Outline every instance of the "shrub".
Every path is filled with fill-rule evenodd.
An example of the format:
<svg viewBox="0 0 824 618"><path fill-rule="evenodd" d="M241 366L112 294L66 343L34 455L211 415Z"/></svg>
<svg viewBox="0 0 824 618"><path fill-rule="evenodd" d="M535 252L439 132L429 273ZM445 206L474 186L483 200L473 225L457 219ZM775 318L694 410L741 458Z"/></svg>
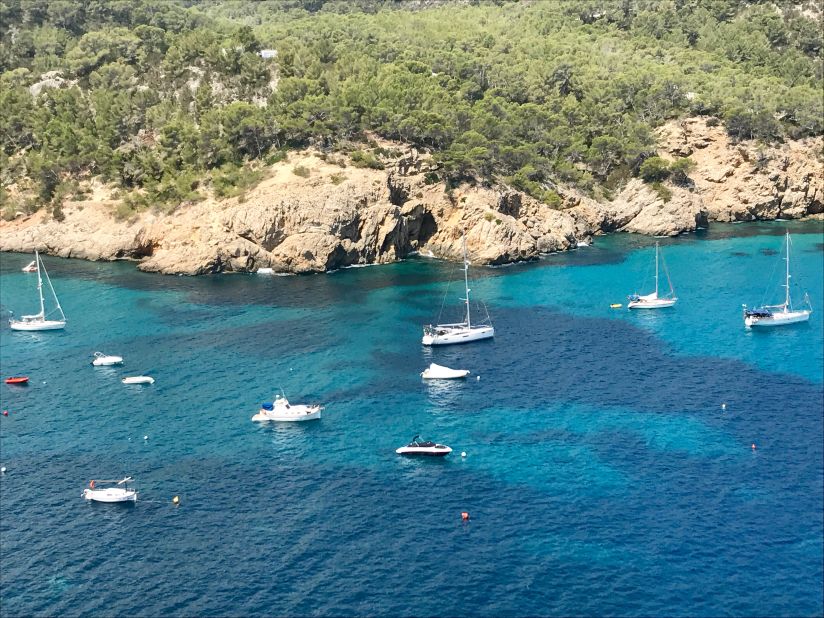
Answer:
<svg viewBox="0 0 824 618"><path fill-rule="evenodd" d="M639 171L639 175L645 182L652 183L659 183L669 177L670 173L669 164L663 159L657 156L653 156L645 160L641 165Z"/></svg>
<svg viewBox="0 0 824 618"><path fill-rule="evenodd" d="M304 178L308 178L311 173L310 169L304 166L296 165L292 170L293 174Z"/></svg>
<svg viewBox="0 0 824 618"><path fill-rule="evenodd" d="M695 162L688 158L679 158L670 165L671 180L677 184L682 185L690 184L689 174L695 167Z"/></svg>
<svg viewBox="0 0 824 618"><path fill-rule="evenodd" d="M666 203L670 201L672 197L672 192L660 182L654 182L650 185L653 190L655 190L659 197Z"/></svg>
<svg viewBox="0 0 824 618"><path fill-rule="evenodd" d="M346 176L344 174L340 173L335 173L330 176L330 178L331 182L335 185L339 185L340 184L346 180Z"/></svg>
<svg viewBox="0 0 824 618"><path fill-rule="evenodd" d="M370 152L359 150L355 150L350 155L352 163L355 167L362 168L368 168L381 170L384 169L384 165Z"/></svg>
<svg viewBox="0 0 824 618"><path fill-rule="evenodd" d="M229 163L212 172L212 185L215 196L220 197L234 197L239 195L246 190L255 187L263 177L263 172L259 170L254 170L247 167L239 167L233 164Z"/></svg>

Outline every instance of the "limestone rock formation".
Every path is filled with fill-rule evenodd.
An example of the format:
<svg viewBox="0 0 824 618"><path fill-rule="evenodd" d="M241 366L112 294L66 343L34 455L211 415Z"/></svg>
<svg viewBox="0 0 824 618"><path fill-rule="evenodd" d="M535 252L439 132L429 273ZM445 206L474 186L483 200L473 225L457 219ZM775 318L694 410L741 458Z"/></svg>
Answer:
<svg viewBox="0 0 824 618"><path fill-rule="evenodd" d="M802 217L824 212L824 166L820 157L822 138L811 139L770 146L731 143L723 129L700 118L673 123L659 130L660 156L671 159L689 155L697 164L685 186L667 185L669 196L634 178L609 202L600 202L568 188L557 187L563 203L557 210L509 187L465 184L446 192L442 182L432 183L428 173L436 170L431 158L405 146L391 145L401 154L386 170L342 167L310 152L290 154L290 160L270 167L266 179L242 198L219 200L212 198L177 208L171 215L144 211L125 221L113 217L118 203L98 190L91 200L63 203L64 220L57 222L44 212L0 222L0 250L30 252L36 248L45 253L96 260L137 259L142 270L173 274L198 274L233 271L253 271L263 266L290 273L320 272L358 264L386 263L401 259L415 251L451 260L462 260L462 236L465 231L470 261L492 265L537 258L540 254L570 249L595 234L619 231L668 236L691 231L710 222ZM294 174L297 164L309 171Z"/></svg>

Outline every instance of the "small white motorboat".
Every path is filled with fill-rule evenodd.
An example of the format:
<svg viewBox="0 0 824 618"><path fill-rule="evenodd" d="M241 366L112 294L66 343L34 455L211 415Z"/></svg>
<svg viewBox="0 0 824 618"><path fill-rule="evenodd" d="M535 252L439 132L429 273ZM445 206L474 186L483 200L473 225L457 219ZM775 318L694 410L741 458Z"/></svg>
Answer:
<svg viewBox="0 0 824 618"><path fill-rule="evenodd" d="M408 445L396 449L396 453L402 455L446 456L453 450L449 446L428 441L420 441L417 434Z"/></svg>
<svg viewBox="0 0 824 618"><path fill-rule="evenodd" d="M264 402L261 407L258 414L252 417L252 421L278 421L289 422L304 421L320 419L323 407L319 405L290 405L285 396L277 395L274 402Z"/></svg>
<svg viewBox="0 0 824 618"><path fill-rule="evenodd" d="M111 355L107 355L101 352L94 352L94 360L92 361L92 365L97 366L110 366L114 365L123 364L123 358L119 356Z"/></svg>
<svg viewBox="0 0 824 618"><path fill-rule="evenodd" d="M147 376L132 376L121 379L123 384L153 384L155 381L153 377Z"/></svg>
<svg viewBox="0 0 824 618"><path fill-rule="evenodd" d="M35 272L37 271L37 262L36 260L31 262L20 270L22 270L22 272L28 273Z"/></svg>
<svg viewBox="0 0 824 618"><path fill-rule="evenodd" d="M273 268L266 267L262 267L257 269L256 273L259 274L265 274L270 275L274 274L274 272Z"/></svg>
<svg viewBox="0 0 824 618"><path fill-rule="evenodd" d="M429 367L420 374L423 379L454 379L465 378L470 372L469 370L457 369L453 369L433 363L431 363Z"/></svg>
<svg viewBox="0 0 824 618"><path fill-rule="evenodd" d="M128 488L128 482L133 481L132 477L127 477L121 480L91 480L88 487L83 492L83 496L86 500L109 503L136 502L138 490ZM101 484L106 486L100 487Z"/></svg>

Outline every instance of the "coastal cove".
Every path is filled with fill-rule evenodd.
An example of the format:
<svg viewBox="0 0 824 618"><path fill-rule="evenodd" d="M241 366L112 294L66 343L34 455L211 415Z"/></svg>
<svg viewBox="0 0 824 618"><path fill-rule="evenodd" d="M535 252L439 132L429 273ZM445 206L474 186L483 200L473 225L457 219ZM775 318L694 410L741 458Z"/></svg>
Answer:
<svg viewBox="0 0 824 618"><path fill-rule="evenodd" d="M61 333L10 332L7 319L34 308L33 276L20 272L30 255L0 252L0 360L3 376L27 374L29 387L0 386L0 466L0 603L4 614L369 615L819 615L823 612L824 508L824 221L734 223L712 223L707 230L660 239L638 234L597 235L592 246L542 256L537 261L470 270L472 297L486 303L495 327L495 340L438 349L421 347L421 325L460 316L461 264L418 257L393 263L302 277L256 276L167 277L138 271L133 263L43 258L69 323ZM782 245L787 229L792 235L793 282L808 292L814 309L809 323L767 333L744 330L741 305L781 299ZM679 301L675 308L645 314L626 311L626 295L649 287L656 239L660 243ZM250 417L282 387L292 401L325 404L321 421L260 427ZM89 479L133 475L141 496L133 507L88 504L80 496ZM416 434L455 449L441 461L405 460L393 452ZM473 371L467 381L422 383L419 372L432 362ZM124 368L89 366L95 350L124 356ZM123 386L121 377L143 374L156 378L150 386Z"/></svg>

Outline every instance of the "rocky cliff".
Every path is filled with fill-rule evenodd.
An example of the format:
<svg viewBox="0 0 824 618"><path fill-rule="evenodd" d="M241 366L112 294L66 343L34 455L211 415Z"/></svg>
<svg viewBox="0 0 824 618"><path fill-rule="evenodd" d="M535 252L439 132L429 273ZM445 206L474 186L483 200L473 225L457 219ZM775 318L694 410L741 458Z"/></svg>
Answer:
<svg viewBox="0 0 824 618"><path fill-rule="evenodd" d="M0 223L0 250L30 252L36 249L50 254L96 260L140 259L140 269L172 274L197 274L227 271L251 271L261 267L295 273L324 271L351 265L393 262L415 251L448 259L460 259L462 233L465 229L472 262L493 264L532 259L543 253L566 250L594 234L616 231L672 236L712 222L803 217L824 212L824 188L821 138L770 146L731 144L721 126L708 126L704 119L689 119L663 127L659 133L660 156L671 159L688 155L697 164L686 186L671 186L669 200L639 180L632 180L611 202L599 202L571 191L561 191L562 207L556 210L510 188L464 185L446 193L441 182L430 183L431 160L411 149L393 146L402 154L384 170L344 167L324 160L314 153L296 154L269 169L269 176L242 198L222 200L209 199L180 208L171 214L141 213L123 222L113 216L117 202L99 195L89 200L63 203L64 221L56 221L43 212ZM308 176L294 174L297 164L309 171Z"/></svg>

